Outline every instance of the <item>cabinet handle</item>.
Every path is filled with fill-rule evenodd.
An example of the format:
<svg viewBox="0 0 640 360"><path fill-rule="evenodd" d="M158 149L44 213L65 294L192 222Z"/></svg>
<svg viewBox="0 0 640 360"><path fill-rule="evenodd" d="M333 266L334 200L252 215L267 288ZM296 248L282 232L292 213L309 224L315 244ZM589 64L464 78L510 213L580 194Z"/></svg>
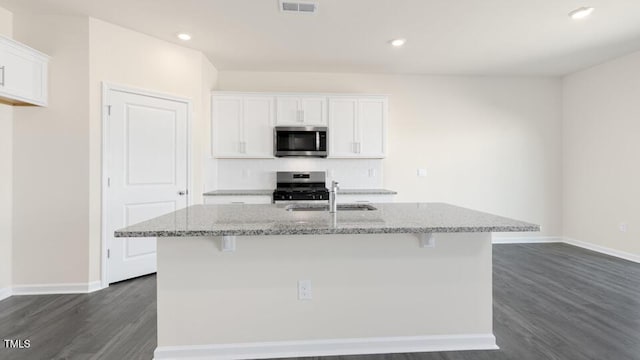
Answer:
<svg viewBox="0 0 640 360"><path fill-rule="evenodd" d="M304 124L305 120L305 112L304 110L300 110L301 116L301 122L303 122Z"/></svg>
<svg viewBox="0 0 640 360"><path fill-rule="evenodd" d="M304 122L303 117L303 111L301 110L297 110L297 121L300 122Z"/></svg>
<svg viewBox="0 0 640 360"><path fill-rule="evenodd" d="M239 152L242 153L246 153L246 142L242 141L240 142L239 143Z"/></svg>
<svg viewBox="0 0 640 360"><path fill-rule="evenodd" d="M361 153L361 144L359 141L357 144L357 153Z"/></svg>
<svg viewBox="0 0 640 360"><path fill-rule="evenodd" d="M5 66L0 66L0 69L2 73L2 80L0 82L0 86L4 87L5 85Z"/></svg>

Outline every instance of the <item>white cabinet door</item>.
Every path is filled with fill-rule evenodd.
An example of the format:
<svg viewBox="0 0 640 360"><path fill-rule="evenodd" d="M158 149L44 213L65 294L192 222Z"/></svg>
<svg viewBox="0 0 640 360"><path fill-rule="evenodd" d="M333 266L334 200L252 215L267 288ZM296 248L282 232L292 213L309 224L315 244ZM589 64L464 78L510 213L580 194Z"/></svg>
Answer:
<svg viewBox="0 0 640 360"><path fill-rule="evenodd" d="M318 96L294 96L282 95L276 98L276 125L299 126L326 126L327 122L326 97Z"/></svg>
<svg viewBox="0 0 640 360"><path fill-rule="evenodd" d="M48 57L28 47L7 38L0 37L0 99L7 103L14 104L31 104L45 106L47 105L47 75Z"/></svg>
<svg viewBox="0 0 640 360"><path fill-rule="evenodd" d="M357 195L343 194L339 194L337 200L338 198L338 203L387 203L395 201L395 195L391 195L383 194L385 195L375 194Z"/></svg>
<svg viewBox="0 0 640 360"><path fill-rule="evenodd" d="M329 157L353 157L357 154L356 143L356 133L358 106L358 98L351 98L344 97L340 98L330 98L329 101Z"/></svg>
<svg viewBox="0 0 640 360"><path fill-rule="evenodd" d="M232 96L228 95L212 95L212 127L213 151L214 157L221 158L273 158L273 96L245 95Z"/></svg>
<svg viewBox="0 0 640 360"><path fill-rule="evenodd" d="M268 204L272 203L272 197L267 195L243 196L235 195L223 195L219 196L204 196L204 204Z"/></svg>
<svg viewBox="0 0 640 360"><path fill-rule="evenodd" d="M212 137L214 144L214 156L219 157L236 157L243 156L242 126L243 98L238 96L212 96Z"/></svg>
<svg viewBox="0 0 640 360"><path fill-rule="evenodd" d="M269 96L253 96L243 98L243 154L248 157L273 157L273 98Z"/></svg>
<svg viewBox="0 0 640 360"><path fill-rule="evenodd" d="M385 154L387 111L387 97L335 97L329 99L329 124L330 150L329 157L338 158L384 158Z"/></svg>
<svg viewBox="0 0 640 360"><path fill-rule="evenodd" d="M369 99L363 98L359 99L358 110L358 122L359 138L356 145L359 156L371 158L381 158L385 157L387 101L385 98L373 98Z"/></svg>
<svg viewBox="0 0 640 360"><path fill-rule="evenodd" d="M326 97L303 97L300 102L301 106L301 111L302 123L305 125L315 125L326 126L327 122Z"/></svg>
<svg viewBox="0 0 640 360"><path fill-rule="evenodd" d="M300 110L301 109L300 98L293 96L278 96L276 100L276 106L277 110L276 117L276 121L277 125L302 125L302 118Z"/></svg>

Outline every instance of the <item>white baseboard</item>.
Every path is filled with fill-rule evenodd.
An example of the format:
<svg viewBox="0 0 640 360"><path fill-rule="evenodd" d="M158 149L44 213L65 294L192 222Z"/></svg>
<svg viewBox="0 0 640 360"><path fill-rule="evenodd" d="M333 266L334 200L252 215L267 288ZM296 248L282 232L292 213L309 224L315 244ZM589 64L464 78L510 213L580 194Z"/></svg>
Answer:
<svg viewBox="0 0 640 360"><path fill-rule="evenodd" d="M179 359L198 360L212 359L221 360L278 358L318 356L351 355L421 352L474 350L489 350L498 348L493 334L463 334L461 335L419 336L371 338L336 339L300 341L293 341L204 345L186 346L169 346L157 347L154 353L154 360L175 360Z"/></svg>
<svg viewBox="0 0 640 360"><path fill-rule="evenodd" d="M640 263L640 255L638 255L618 250L594 244L581 241L568 237L564 237L563 241L568 244L572 245L604 254L631 261L636 263Z"/></svg>
<svg viewBox="0 0 640 360"><path fill-rule="evenodd" d="M492 239L492 244L513 244L536 243L552 243L563 242L563 238L555 236L537 237L530 237L526 236L518 237L497 237L493 236Z"/></svg>
<svg viewBox="0 0 640 360"><path fill-rule="evenodd" d="M37 295L60 294L81 294L90 293L102 289L102 285L100 281L95 281L88 283L76 283L54 284L44 284L22 285L16 285L12 287L12 295Z"/></svg>
<svg viewBox="0 0 640 360"><path fill-rule="evenodd" d="M9 287L5 288L0 288L0 301L1 301L11 296L12 294L12 289Z"/></svg>
<svg viewBox="0 0 640 360"><path fill-rule="evenodd" d="M100 290L104 289L103 285L101 281L94 281L89 283L88 284L88 291L86 292L91 293Z"/></svg>
<svg viewBox="0 0 640 360"><path fill-rule="evenodd" d="M638 263L640 263L640 255L630 253L590 243L567 237L554 236L546 237L529 237L524 236L520 237L492 237L492 244L516 244L539 243L564 243L593 251L607 255Z"/></svg>

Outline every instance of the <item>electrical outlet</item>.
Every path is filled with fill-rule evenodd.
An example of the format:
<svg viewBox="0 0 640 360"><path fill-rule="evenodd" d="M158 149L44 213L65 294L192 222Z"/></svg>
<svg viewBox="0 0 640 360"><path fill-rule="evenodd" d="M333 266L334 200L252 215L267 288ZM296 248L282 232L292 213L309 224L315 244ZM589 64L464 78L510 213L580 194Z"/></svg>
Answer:
<svg viewBox="0 0 640 360"><path fill-rule="evenodd" d="M368 176L371 177L375 177L376 172L374 168L369 168L368 171Z"/></svg>
<svg viewBox="0 0 640 360"><path fill-rule="evenodd" d="M619 231L622 232L626 232L628 231L628 227L627 223L620 223L619 226Z"/></svg>
<svg viewBox="0 0 640 360"><path fill-rule="evenodd" d="M425 169L420 168L418 169L417 170L417 176L420 177L426 177L427 175L427 170Z"/></svg>
<svg viewBox="0 0 640 360"><path fill-rule="evenodd" d="M311 300L312 298L312 294L311 281L309 280L299 280L298 283L298 299L301 300Z"/></svg>

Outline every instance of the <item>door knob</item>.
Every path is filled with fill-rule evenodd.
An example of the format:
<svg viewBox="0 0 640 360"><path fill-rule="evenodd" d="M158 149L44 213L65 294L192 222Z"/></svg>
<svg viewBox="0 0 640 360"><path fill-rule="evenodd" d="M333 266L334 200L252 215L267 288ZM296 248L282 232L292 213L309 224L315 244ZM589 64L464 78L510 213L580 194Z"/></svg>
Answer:
<svg viewBox="0 0 640 360"><path fill-rule="evenodd" d="M178 191L178 195L181 196L183 196L187 194L187 191L185 190L180 190L182 191Z"/></svg>

